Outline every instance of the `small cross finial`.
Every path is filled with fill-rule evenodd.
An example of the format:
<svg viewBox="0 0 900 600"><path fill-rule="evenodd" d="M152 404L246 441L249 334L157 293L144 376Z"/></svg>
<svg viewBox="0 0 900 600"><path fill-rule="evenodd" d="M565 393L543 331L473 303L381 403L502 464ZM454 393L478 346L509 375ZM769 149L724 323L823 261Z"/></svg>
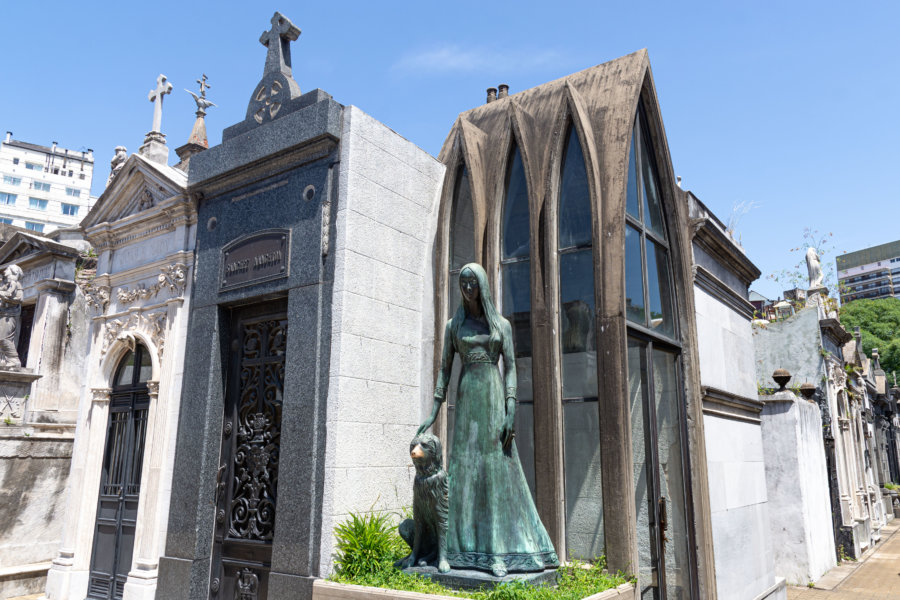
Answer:
<svg viewBox="0 0 900 600"><path fill-rule="evenodd" d="M211 86L205 82L207 82L207 75L203 74L201 79L195 80L200 86L200 96L205 98L206 93L206 89L211 88Z"/></svg>
<svg viewBox="0 0 900 600"><path fill-rule="evenodd" d="M296 40L302 31L279 12L275 12L271 20L272 28L268 31L263 32L259 40L261 44L267 47L268 51L265 66L265 73L273 72L281 72L290 77L291 73L290 42Z"/></svg>
<svg viewBox="0 0 900 600"><path fill-rule="evenodd" d="M160 74L157 78L157 87L149 92L148 97L149 101L154 102L154 111L152 132L161 132L161 121L163 96L171 93L173 88L172 84L168 82L166 75Z"/></svg>

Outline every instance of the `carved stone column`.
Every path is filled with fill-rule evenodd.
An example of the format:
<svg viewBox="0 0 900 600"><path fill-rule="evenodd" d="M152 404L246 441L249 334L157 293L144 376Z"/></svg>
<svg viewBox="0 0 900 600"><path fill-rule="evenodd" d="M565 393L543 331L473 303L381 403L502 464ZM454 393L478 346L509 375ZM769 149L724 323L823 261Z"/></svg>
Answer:
<svg viewBox="0 0 900 600"><path fill-rule="evenodd" d="M28 354L28 368L43 377L32 385L26 418L27 422L75 424L80 390L68 389L61 384L61 368L67 337L67 326L70 306L75 288L75 283L54 279L45 279L34 284L39 296L35 311Z"/></svg>
<svg viewBox="0 0 900 600"><path fill-rule="evenodd" d="M134 558L125 587L125 592L129 598L137 600L154 600L158 573L159 543L158 539L159 525L161 463L164 463L166 418L165 401L161 405L159 399L160 381L146 381L150 404L142 470L141 489L134 544Z"/></svg>
<svg viewBox="0 0 900 600"><path fill-rule="evenodd" d="M97 507L97 498L102 457L106 438L106 428L111 388L91 388L91 409L80 425L82 442L75 447L67 490L68 502L59 553L53 561L47 575L46 593L49 600L74 597L77 592L74 588L83 588L82 597L87 591L87 576L93 539L93 530ZM83 571L80 577L73 572Z"/></svg>

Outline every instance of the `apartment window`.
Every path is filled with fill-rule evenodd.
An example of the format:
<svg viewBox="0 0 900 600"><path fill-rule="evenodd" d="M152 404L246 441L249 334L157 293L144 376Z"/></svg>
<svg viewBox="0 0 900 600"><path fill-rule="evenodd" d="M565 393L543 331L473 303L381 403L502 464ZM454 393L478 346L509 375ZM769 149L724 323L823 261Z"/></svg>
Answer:
<svg viewBox="0 0 900 600"><path fill-rule="evenodd" d="M16 200L17 196L16 194L0 193L0 204L10 205L14 205Z"/></svg>
<svg viewBox="0 0 900 600"><path fill-rule="evenodd" d="M17 158L13 158L12 160L14 165L18 165L19 163L19 159Z"/></svg>
<svg viewBox="0 0 900 600"><path fill-rule="evenodd" d="M73 176L73 170L70 169L68 172L68 176L71 177Z"/></svg>
<svg viewBox="0 0 900 600"><path fill-rule="evenodd" d="M11 185L17 186L21 184L21 178L14 177L7 175L3 175L3 183Z"/></svg>
<svg viewBox="0 0 900 600"><path fill-rule="evenodd" d="M67 187L66 190L66 195L77 198L80 197L81 190L76 189Z"/></svg>
<svg viewBox="0 0 900 600"><path fill-rule="evenodd" d="M49 183L44 182L32 181L32 189L40 191L49 192L51 187Z"/></svg>
<svg viewBox="0 0 900 600"><path fill-rule="evenodd" d="M26 229L37 232L43 232L44 227L44 223L39 223L26 221L25 224Z"/></svg>
<svg viewBox="0 0 900 600"><path fill-rule="evenodd" d="M48 201L44 199L35 198L30 196L29 201L29 207L33 209L40 210L46 210Z"/></svg>
<svg viewBox="0 0 900 600"><path fill-rule="evenodd" d="M25 167L25 168L29 170L43 172L43 166L39 164L26 162Z"/></svg>
<svg viewBox="0 0 900 600"><path fill-rule="evenodd" d="M58 175L59 173L59 168L54 168L52 172L53 172L54 175Z"/></svg>
<svg viewBox="0 0 900 600"><path fill-rule="evenodd" d="M79 175L79 179L82 180L86 179L85 178L85 174L84 173L80 173Z"/></svg>
<svg viewBox="0 0 900 600"><path fill-rule="evenodd" d="M62 203L61 208L63 214L65 215L74 216L78 214L79 206L72 204Z"/></svg>
<svg viewBox="0 0 900 600"><path fill-rule="evenodd" d="M13 220L10 218L0 218L0 223L10 225L12 225Z"/></svg>

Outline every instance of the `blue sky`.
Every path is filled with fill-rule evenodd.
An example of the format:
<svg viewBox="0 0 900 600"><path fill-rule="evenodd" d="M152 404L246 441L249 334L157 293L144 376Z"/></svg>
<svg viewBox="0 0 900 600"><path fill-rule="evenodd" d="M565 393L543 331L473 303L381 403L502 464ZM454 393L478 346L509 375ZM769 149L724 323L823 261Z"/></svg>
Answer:
<svg viewBox="0 0 900 600"><path fill-rule="evenodd" d="M4 92L0 97L0 131L12 130L16 139L48 145L54 140L67 149L94 148L97 168L92 191L101 193L116 144L135 152L152 123L152 104L146 99L158 73L165 73L176 89L165 100L162 128L174 150L188 139L195 105L184 89L194 90L202 72L209 76L211 107L207 120L211 145L220 142L221 129L243 119L250 95L261 74L266 51L257 41L277 9L304 31L292 49L294 75L303 91L322 87L343 104L354 104L436 156L457 114L483 102L486 87L508 82L513 93L646 47L649 53L675 170L690 189L726 222L736 205L752 206L737 223L736 234L764 275L753 287L773 298L784 288L764 276L789 267L803 257L789 250L801 243L804 227L832 233L831 242L838 253L899 239L897 189L900 87L898 76L900 4L885 2L765 2L743 3L608 2L294 2L177 2L159 0L143 3L56 2L3 4L0 47ZM822 264L833 264L834 253L825 256Z"/></svg>

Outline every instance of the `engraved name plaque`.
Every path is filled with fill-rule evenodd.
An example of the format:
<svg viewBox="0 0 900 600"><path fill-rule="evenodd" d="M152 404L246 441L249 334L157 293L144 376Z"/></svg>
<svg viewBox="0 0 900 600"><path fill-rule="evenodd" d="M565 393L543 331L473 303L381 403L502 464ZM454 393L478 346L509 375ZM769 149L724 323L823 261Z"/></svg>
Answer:
<svg viewBox="0 0 900 600"><path fill-rule="evenodd" d="M290 229L268 229L237 238L225 246L222 251L222 262L219 292L263 282L287 277L289 273L290 241Z"/></svg>

